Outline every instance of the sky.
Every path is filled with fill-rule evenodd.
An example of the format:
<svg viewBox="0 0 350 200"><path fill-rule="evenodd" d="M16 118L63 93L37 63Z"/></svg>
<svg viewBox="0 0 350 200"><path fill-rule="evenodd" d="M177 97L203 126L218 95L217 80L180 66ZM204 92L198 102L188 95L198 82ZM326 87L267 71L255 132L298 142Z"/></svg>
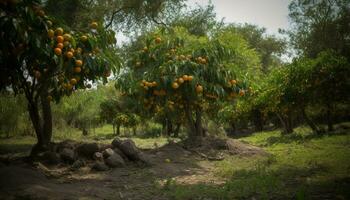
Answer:
<svg viewBox="0 0 350 200"><path fill-rule="evenodd" d="M257 25L261 27L265 27L268 34L272 34L279 35L278 30L279 28L284 29L289 29L288 12L288 6L291 0L211 0L212 4L214 5L215 11L217 14L217 18L220 19L224 18L224 22L229 23L249 23ZM187 5L193 8L198 5L203 6L208 5L210 0L187 0ZM122 33L118 33L117 38L119 44L121 44L128 41L128 37L124 36Z"/></svg>
<svg viewBox="0 0 350 200"><path fill-rule="evenodd" d="M288 14L288 6L291 0L211 0L217 14L218 19L225 18L224 22L231 23L231 22L240 23L250 23L258 25L267 29L267 33L272 34L278 34L278 28L286 29L289 27ZM209 2L209 0L188 0L188 5L192 7L197 4L203 6L207 5Z"/></svg>

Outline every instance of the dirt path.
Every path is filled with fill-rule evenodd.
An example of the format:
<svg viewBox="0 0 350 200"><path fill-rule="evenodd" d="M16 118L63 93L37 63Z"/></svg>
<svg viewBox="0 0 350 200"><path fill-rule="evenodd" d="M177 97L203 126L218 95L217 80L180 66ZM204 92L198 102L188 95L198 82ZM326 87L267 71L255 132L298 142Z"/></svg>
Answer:
<svg viewBox="0 0 350 200"><path fill-rule="evenodd" d="M195 184L200 182L221 184L223 180L217 179L213 174L213 162L205 161L197 155L187 151L176 145L168 145L159 149L145 152L153 166L142 168L132 165L122 168L117 168L104 172L95 172L86 167L74 172L64 167L56 168L50 168L47 172L42 166L36 167L30 166L24 163L13 165L12 164L0 167L0 199L130 199L134 200L157 199L169 199L160 188L170 179L174 180L179 183L188 184Z"/></svg>

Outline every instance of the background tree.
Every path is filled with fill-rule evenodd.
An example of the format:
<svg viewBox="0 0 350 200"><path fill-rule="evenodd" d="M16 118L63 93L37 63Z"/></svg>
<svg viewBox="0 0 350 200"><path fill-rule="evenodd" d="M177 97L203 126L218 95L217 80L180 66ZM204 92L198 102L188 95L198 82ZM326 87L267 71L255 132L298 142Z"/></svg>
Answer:
<svg viewBox="0 0 350 200"><path fill-rule="evenodd" d="M136 51L128 63L129 69L119 80L120 81L117 85L122 91L128 94L138 94L138 99L144 103L145 108L152 112L158 106L171 111L175 109L184 112L187 123L189 138L203 137L202 117L211 103L218 101L224 101L238 94L242 96L247 92L244 82L233 82L234 76L231 70L226 66L224 61L231 58L226 47L224 47L219 40L211 40L207 37L200 37L189 34L185 29L175 28L174 31L176 34L156 32L150 33L143 42L143 46L139 46L140 50Z"/></svg>
<svg viewBox="0 0 350 200"><path fill-rule="evenodd" d="M346 0L321 0L317 1L303 0L293 0L289 6L289 14L292 24L292 29L287 32L290 38L291 44L300 55L304 55L311 58L315 58L321 52L330 49L334 50L337 53L346 57L349 59L350 51L350 27L349 23L350 17L350 3Z"/></svg>

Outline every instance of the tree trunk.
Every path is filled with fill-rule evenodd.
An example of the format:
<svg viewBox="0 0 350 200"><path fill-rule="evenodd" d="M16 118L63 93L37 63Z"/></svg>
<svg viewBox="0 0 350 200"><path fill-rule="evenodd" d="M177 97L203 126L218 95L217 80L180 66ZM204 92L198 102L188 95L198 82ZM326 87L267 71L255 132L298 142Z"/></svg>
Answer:
<svg viewBox="0 0 350 200"><path fill-rule="evenodd" d="M263 121L261 113L259 109L255 109L251 112L253 112L253 120L255 128L256 133L257 132L259 132L263 131Z"/></svg>
<svg viewBox="0 0 350 200"><path fill-rule="evenodd" d="M169 119L167 119L167 134L168 138L174 131L173 130L173 125L171 120Z"/></svg>
<svg viewBox="0 0 350 200"><path fill-rule="evenodd" d="M200 109L196 110L196 119L195 126L196 130L195 135L197 137L203 137L204 135L202 123L202 114L200 110L198 110Z"/></svg>
<svg viewBox="0 0 350 200"><path fill-rule="evenodd" d="M278 113L276 114L280 121L282 125L284 130L283 132L284 134L288 134L293 133L293 128L291 122L290 124L291 120L289 118L291 117L287 116L284 117L280 114Z"/></svg>
<svg viewBox="0 0 350 200"><path fill-rule="evenodd" d="M179 136L180 126L181 128L181 123L177 123L176 126L175 130L174 131L174 137L178 137Z"/></svg>
<svg viewBox="0 0 350 200"><path fill-rule="evenodd" d="M135 137L136 135L137 127L135 125L133 128L132 126L133 134Z"/></svg>
<svg viewBox="0 0 350 200"><path fill-rule="evenodd" d="M333 131L334 129L333 125L332 112L332 106L329 102L327 105L326 117L328 129L328 131Z"/></svg>
<svg viewBox="0 0 350 200"><path fill-rule="evenodd" d="M231 135L234 135L236 131L236 126L235 122L231 122Z"/></svg>
<svg viewBox="0 0 350 200"><path fill-rule="evenodd" d="M40 116L38 104L38 102L33 102L33 101L28 104L28 108L30 116L37 138L37 144L33 147L31 152L31 156L35 156L37 154L41 152L46 151L49 149L52 136L52 115L50 103L47 99L47 92L43 92L40 96L40 101L42 109L42 116Z"/></svg>
<svg viewBox="0 0 350 200"><path fill-rule="evenodd" d="M117 131L116 135L119 136L120 134L120 126L121 125L117 124Z"/></svg>
<svg viewBox="0 0 350 200"><path fill-rule="evenodd" d="M318 128L316 124L308 117L305 111L305 108L301 108L300 110L302 115L304 119L308 125L312 130L313 132L317 134L321 134L322 131Z"/></svg>
<svg viewBox="0 0 350 200"><path fill-rule="evenodd" d="M113 122L112 127L113 131L113 135L117 134L115 132L115 124Z"/></svg>

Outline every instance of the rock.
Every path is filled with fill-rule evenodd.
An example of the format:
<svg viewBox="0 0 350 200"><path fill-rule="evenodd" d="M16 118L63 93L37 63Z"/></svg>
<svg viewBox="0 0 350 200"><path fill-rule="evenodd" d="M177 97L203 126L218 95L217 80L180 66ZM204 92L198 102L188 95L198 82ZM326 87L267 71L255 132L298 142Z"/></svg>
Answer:
<svg viewBox="0 0 350 200"><path fill-rule="evenodd" d="M99 151L99 145L96 143L85 143L80 145L75 149L78 156L79 157L85 158L88 159L93 159L93 157L94 153Z"/></svg>
<svg viewBox="0 0 350 200"><path fill-rule="evenodd" d="M103 153L103 157L106 158L107 158L113 155L114 154L115 154L114 150L110 148L108 148L104 150Z"/></svg>
<svg viewBox="0 0 350 200"><path fill-rule="evenodd" d="M114 168L115 167L121 167L125 166L125 163L122 157L119 155L115 153L114 154L110 156L106 159L105 158L105 163L110 167Z"/></svg>
<svg viewBox="0 0 350 200"><path fill-rule="evenodd" d="M95 152L93 156L93 159L99 161L103 161L103 154L99 152Z"/></svg>
<svg viewBox="0 0 350 200"><path fill-rule="evenodd" d="M122 151L129 159L135 161L140 160L139 154L139 150L136 146L134 142L130 139L125 139L127 140L122 141L118 139L114 139L116 140L113 140L112 145L116 147Z"/></svg>
<svg viewBox="0 0 350 200"><path fill-rule="evenodd" d="M113 150L115 153L120 155L124 160L125 161L129 160L128 159L126 155L119 149L117 148L113 148Z"/></svg>
<svg viewBox="0 0 350 200"><path fill-rule="evenodd" d="M94 164L93 163L92 169L98 171L107 171L109 168L105 163L98 161Z"/></svg>
<svg viewBox="0 0 350 200"><path fill-rule="evenodd" d="M66 162L71 163L73 163L75 160L75 154L73 150L68 148L66 148L62 150L60 154L61 159Z"/></svg>
<svg viewBox="0 0 350 200"><path fill-rule="evenodd" d="M112 144L113 147L118 148L120 147L123 141L121 139L117 138L113 140L111 144Z"/></svg>
<svg viewBox="0 0 350 200"><path fill-rule="evenodd" d="M45 151L47 152L43 152L40 156L40 159L45 163L51 165L55 165L59 163L60 163L60 157L55 152L49 151Z"/></svg>
<svg viewBox="0 0 350 200"><path fill-rule="evenodd" d="M60 153L62 153L60 152L64 149L69 149L74 150L78 144L78 143L72 140L67 140L63 141L61 143L55 144L53 150L55 150L55 152Z"/></svg>
<svg viewBox="0 0 350 200"><path fill-rule="evenodd" d="M100 144L99 147L99 152L103 152L103 151L108 148L112 148L114 147L110 144Z"/></svg>
<svg viewBox="0 0 350 200"><path fill-rule="evenodd" d="M85 161L81 160L77 160L72 164L71 168L76 169L78 169L86 165Z"/></svg>

